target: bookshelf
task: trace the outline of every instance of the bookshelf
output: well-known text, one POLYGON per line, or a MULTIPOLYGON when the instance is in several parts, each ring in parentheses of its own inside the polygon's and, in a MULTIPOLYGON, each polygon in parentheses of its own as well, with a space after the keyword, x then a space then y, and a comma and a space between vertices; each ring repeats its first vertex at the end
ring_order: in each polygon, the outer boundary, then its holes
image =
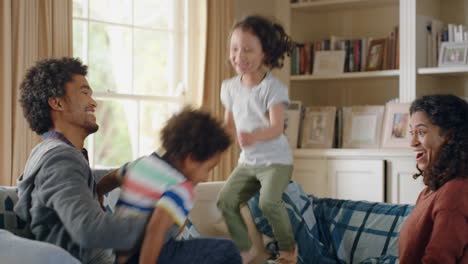
MULTIPOLYGON (((421 15, 434 17, 446 23, 467 24, 468 18, 465 12, 468 8, 468 0, 311 0, 292 3, 288 0, 275 0, 275 15, 295 41, 301 43, 325 39, 336 36, 346 39, 373 38, 386 38, 395 26, 399 25, 399 69, 365 72, 354 72, 320 76, 311 74, 297 75, 291 74, 291 62, 287 60, 284 69, 274 73, 289 86, 291 100, 299 100, 306 106, 318 106, 331 105, 339 107, 355 105, 383 105, 390 100, 397 98, 402 102, 410 102, 421 95, 442 92, 464 96, 468 96, 468 67, 453 67, 447 68, 429 67, 420 63, 419 48, 423 40, 417 36, 416 16, 421 15)), ((304 185, 307 192, 329 197, 340 197, 340 193, 336 191, 336 184, 343 187, 343 193, 350 199, 356 198, 357 193, 343 185, 346 181, 343 175, 363 184, 384 178, 384 187, 376 182, 373 186, 386 193, 385 201, 399 203, 415 203, 416 196, 423 187, 422 183, 413 181, 411 177, 415 170, 415 159, 414 154, 409 148, 404 150, 374 149, 294 149, 294 179, 304 185)))
MULTIPOLYGON (((435 93, 449 93, 465 97, 468 95, 468 66, 448 67, 427 67, 427 57, 423 55, 416 58, 416 65, 417 73, 415 85, 416 96, 418 97, 423 95, 435 93)), ((468 16, 466 12, 468 9, 468 0, 411 0, 416 2, 415 16, 418 17, 422 16, 431 18, 442 22, 445 28, 449 24, 460 24, 468 26, 468 16)), ((425 44, 424 36, 417 34, 413 44, 416 48, 416 53, 418 48, 425 44)), ((421 24, 416 23, 416 32, 421 29, 421 24)))

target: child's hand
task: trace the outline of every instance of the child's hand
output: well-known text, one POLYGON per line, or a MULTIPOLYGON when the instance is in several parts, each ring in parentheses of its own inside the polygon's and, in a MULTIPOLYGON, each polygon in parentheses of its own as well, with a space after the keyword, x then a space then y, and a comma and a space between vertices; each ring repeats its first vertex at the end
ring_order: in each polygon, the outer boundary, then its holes
POLYGON ((241 147, 247 147, 252 145, 255 143, 255 139, 254 138, 253 133, 243 132, 239 132, 238 135, 238 140, 241 147))

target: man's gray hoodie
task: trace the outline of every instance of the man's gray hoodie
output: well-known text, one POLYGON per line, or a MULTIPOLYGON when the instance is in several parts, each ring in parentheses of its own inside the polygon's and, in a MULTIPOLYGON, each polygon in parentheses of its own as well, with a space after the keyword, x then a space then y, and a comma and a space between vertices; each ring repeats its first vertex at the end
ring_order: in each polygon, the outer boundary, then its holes
POLYGON ((103 250, 109 248, 121 250, 128 250, 134 247, 142 237, 148 217, 134 216, 115 216, 103 211, 97 199, 96 183, 88 162, 80 151, 74 147, 58 139, 47 139, 36 146, 31 153, 26 165, 24 173, 18 184, 18 191, 19 199, 14 209, 18 216, 28 223, 36 240, 45 241, 60 246, 85 263, 94 263, 103 250))

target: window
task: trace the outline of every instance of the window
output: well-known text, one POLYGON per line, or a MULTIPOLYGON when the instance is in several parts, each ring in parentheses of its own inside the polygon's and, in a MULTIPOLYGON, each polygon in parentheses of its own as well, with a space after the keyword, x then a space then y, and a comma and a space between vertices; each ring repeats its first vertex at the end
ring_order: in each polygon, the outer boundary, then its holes
POLYGON ((159 131, 173 112, 179 110, 186 100, 187 67, 187 0, 73 0, 73 48, 74 56, 79 58, 89 66, 87 79, 94 91, 94 96, 98 104, 96 117, 100 128, 98 132, 88 137, 86 144, 90 157, 90 162, 93 167, 114 167, 156 150, 160 146, 159 131))

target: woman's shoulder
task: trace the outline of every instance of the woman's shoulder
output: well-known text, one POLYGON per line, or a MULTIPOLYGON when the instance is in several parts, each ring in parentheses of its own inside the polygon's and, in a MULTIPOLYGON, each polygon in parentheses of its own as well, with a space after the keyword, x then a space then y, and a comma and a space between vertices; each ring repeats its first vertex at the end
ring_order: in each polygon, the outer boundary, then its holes
POLYGON ((465 215, 468 213, 468 178, 456 178, 449 181, 442 186, 437 192, 437 204, 438 204, 437 208, 441 210, 445 209, 448 210, 456 210, 461 209, 465 215))

